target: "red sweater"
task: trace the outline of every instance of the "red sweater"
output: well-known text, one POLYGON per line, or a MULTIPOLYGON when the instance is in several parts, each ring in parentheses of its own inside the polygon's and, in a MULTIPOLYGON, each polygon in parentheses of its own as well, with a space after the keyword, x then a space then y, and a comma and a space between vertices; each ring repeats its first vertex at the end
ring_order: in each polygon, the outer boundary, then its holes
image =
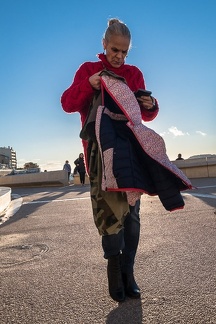
MULTIPOLYGON (((79 112, 81 116, 81 121, 83 125, 87 116, 90 104, 93 98, 95 91, 92 87, 89 82, 89 77, 94 74, 105 69, 109 70, 120 76, 124 77, 129 87, 133 92, 138 90, 140 88, 145 90, 145 83, 143 75, 141 71, 137 67, 132 65, 124 64, 117 68, 112 67, 106 58, 106 54, 99 54, 98 57, 101 61, 93 62, 86 62, 81 65, 77 71, 75 75, 74 80, 70 87, 64 92, 61 98, 61 102, 64 112, 70 113, 79 112)), ((145 121, 151 121, 157 116, 159 108, 156 101, 156 105, 154 109, 148 110, 142 107, 141 108, 142 119, 145 121)), ((85 154, 86 156, 86 144, 83 140, 85 154)))

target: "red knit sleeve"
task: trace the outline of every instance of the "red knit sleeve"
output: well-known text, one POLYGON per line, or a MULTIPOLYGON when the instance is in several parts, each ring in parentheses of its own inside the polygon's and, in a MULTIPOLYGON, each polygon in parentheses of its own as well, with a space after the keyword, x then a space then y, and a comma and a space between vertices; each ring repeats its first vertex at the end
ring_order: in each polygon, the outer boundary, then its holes
POLYGON ((89 63, 85 62, 87 63, 82 64, 75 74, 74 80, 70 87, 66 90, 64 92, 62 95, 61 99, 61 103, 64 111, 68 113, 77 112, 88 109, 90 103, 93 97, 94 93, 94 91, 89 82, 89 76, 93 74, 90 72, 88 67, 89 63))
POLYGON ((143 107, 141 107, 141 113, 143 121, 147 121, 145 122, 151 121, 156 117, 159 111, 159 107, 157 102, 156 100, 155 105, 152 109, 146 109, 143 107))
MULTIPOLYGON (((159 106, 157 100, 155 100, 155 106, 151 109, 150 110, 146 109, 142 106, 140 104, 141 113, 143 121, 147 121, 146 122, 153 120, 157 115, 159 111, 159 106)), ((142 73, 137 67, 136 70, 136 89, 133 91, 137 91, 139 89, 146 89, 145 81, 142 73)), ((152 89, 148 89, 146 90, 150 90, 152 89)))

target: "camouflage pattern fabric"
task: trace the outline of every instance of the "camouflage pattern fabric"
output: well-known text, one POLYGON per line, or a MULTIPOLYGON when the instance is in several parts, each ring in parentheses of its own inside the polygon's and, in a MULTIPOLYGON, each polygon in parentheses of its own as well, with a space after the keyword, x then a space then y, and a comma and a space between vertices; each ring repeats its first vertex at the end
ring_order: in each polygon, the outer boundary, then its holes
POLYGON ((90 187, 90 191, 93 213, 94 221, 100 235, 107 235, 116 234, 123 228, 124 220, 126 216, 129 212, 129 206, 125 192, 114 192, 102 191, 101 187, 102 171, 101 167, 102 165, 97 143, 90 142, 88 151, 90 187))

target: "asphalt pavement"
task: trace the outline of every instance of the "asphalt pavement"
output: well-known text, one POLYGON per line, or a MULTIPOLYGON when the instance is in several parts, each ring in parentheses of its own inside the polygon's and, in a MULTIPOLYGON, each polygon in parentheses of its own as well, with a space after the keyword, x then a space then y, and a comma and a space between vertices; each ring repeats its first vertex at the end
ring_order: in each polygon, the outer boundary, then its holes
POLYGON ((216 177, 206 179, 193 179, 192 183, 197 189, 184 192, 185 209, 170 213, 165 210, 157 197, 143 195, 141 201, 141 237, 135 265, 135 276, 142 293, 139 300, 127 299, 122 303, 117 303, 110 298, 108 293, 106 271, 107 262, 103 257, 101 246, 101 239, 93 222, 88 185, 84 187, 71 185, 67 187, 13 188, 11 205, 2 219, 0 227, 0 323, 35 324, 51 323, 66 324, 94 324, 101 323, 114 324, 118 323, 137 324, 145 323, 160 324, 216 323, 216 177))

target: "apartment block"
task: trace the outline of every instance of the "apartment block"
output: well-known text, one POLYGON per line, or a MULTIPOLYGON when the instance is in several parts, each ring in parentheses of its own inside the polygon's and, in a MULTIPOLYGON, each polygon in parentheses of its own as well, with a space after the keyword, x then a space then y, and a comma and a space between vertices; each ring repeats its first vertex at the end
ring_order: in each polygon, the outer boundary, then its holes
POLYGON ((12 147, 8 146, 9 147, 0 147, 0 167, 1 169, 4 168, 16 169, 17 168, 17 164, 16 151, 14 151, 12 147))

